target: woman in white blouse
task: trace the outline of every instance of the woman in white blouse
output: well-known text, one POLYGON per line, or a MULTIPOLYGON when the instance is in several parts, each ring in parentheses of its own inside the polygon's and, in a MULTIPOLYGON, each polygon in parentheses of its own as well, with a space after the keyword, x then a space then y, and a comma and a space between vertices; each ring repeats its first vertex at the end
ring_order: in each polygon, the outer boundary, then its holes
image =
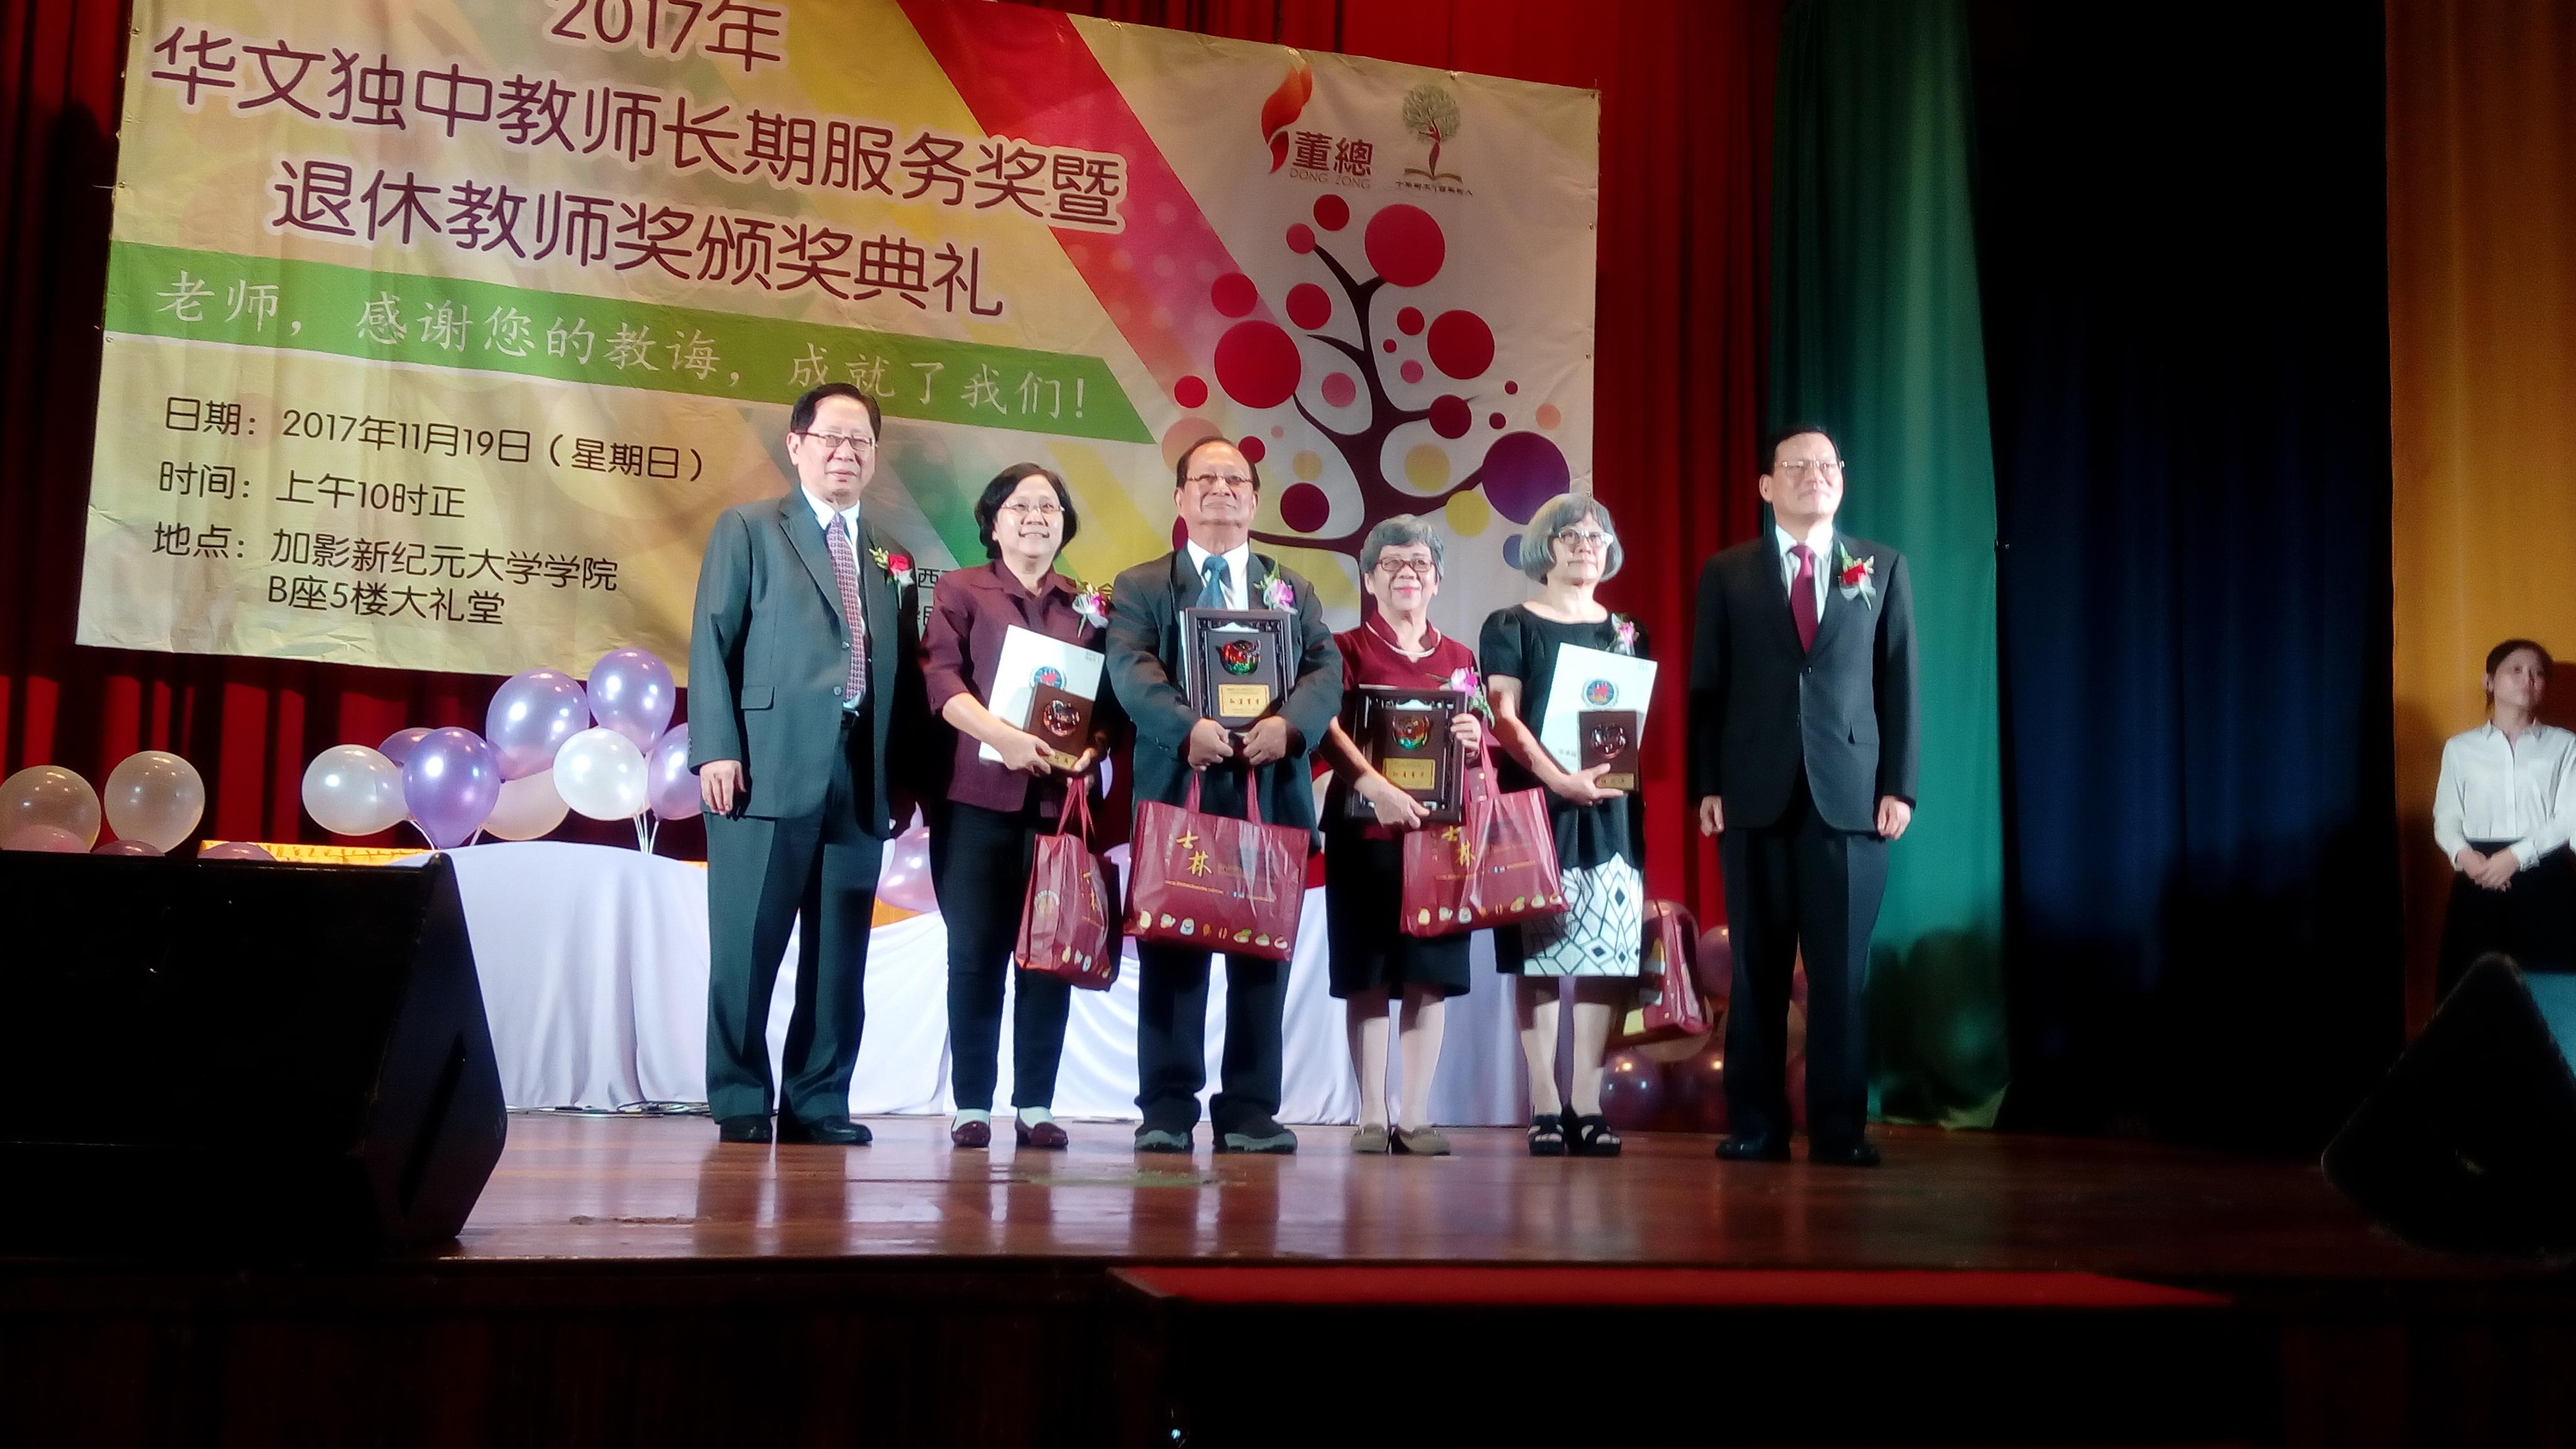
POLYGON ((2576 734, 2537 722, 2537 714, 2553 663, 2546 649, 2531 640, 2511 639, 2496 646, 2487 657, 2484 685, 2490 707, 2488 723, 2445 742, 2434 810, 2435 836, 2455 872, 2440 951, 2436 988, 2444 994, 2483 953, 2502 952, 2527 969, 2576 969, 2576 866, 2567 847, 2576 830, 2576 734))

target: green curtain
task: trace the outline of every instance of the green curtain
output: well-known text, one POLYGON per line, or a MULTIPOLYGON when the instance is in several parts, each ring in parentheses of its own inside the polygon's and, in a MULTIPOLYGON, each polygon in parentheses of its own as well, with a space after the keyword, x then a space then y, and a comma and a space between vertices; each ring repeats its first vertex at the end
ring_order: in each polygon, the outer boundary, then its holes
POLYGON ((1874 1110, 1890 1119, 1990 1127, 2008 1077, 2001 951, 2004 887, 2000 782, 1994 489, 1971 194, 1971 90, 1966 0, 1799 0, 1784 16, 1776 98, 1770 419, 1818 422, 1832 429, 1850 468, 1840 526, 1899 549, 1910 561, 1921 654, 1921 794, 1910 833, 1896 845, 1870 967, 1874 1110))

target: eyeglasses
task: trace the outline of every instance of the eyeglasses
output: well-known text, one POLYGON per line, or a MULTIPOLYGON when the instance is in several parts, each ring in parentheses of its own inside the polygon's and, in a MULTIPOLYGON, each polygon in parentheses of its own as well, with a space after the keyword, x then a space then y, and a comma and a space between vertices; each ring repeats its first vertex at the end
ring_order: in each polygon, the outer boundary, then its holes
POLYGON ((1426 558, 1400 558, 1382 555, 1377 566, 1378 571, 1391 579, 1410 574, 1426 581, 1435 579, 1437 566, 1434 561, 1426 558))
POLYGON ((824 448, 827 458, 845 446, 849 448, 855 457, 865 458, 875 450, 877 444, 874 439, 860 435, 807 431, 800 435, 809 441, 824 448))
POLYGON ((1568 527, 1559 530, 1552 535, 1554 541, 1570 550, 1587 548, 1596 551, 1605 551, 1617 541, 1615 535, 1605 532, 1568 527))
POLYGON ((1776 464, 1773 470, 1776 476, 1794 481, 1804 477, 1811 469, 1820 477, 1838 478, 1844 475, 1846 464, 1838 460, 1788 460, 1776 464))
POLYGON ((1252 485, 1252 479, 1247 475, 1209 474, 1191 474, 1185 480, 1189 485, 1201 488, 1220 485, 1230 488, 1248 487, 1252 485))
POLYGON ((1030 503, 1011 502, 1000 505, 997 511, 1017 514, 1027 519, 1050 521, 1059 517, 1063 511, 1057 504, 1044 502, 1030 503))

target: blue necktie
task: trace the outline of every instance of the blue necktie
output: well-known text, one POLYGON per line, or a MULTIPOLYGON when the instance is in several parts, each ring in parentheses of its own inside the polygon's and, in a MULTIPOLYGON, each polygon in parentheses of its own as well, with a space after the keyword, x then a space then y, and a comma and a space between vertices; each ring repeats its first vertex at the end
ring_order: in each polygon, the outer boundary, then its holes
POLYGON ((1229 577, 1229 565, 1223 556, 1210 556, 1207 562, 1199 608, 1222 609, 1227 608, 1227 588, 1229 577))

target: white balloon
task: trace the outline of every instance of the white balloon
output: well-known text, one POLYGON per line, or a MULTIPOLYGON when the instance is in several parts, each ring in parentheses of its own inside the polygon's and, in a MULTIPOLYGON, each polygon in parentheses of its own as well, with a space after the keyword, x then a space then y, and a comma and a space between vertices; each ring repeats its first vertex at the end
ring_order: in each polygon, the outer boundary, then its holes
POLYGON ((559 749, 553 774, 555 790, 571 809, 595 820, 627 820, 644 811, 648 798, 647 766, 642 751, 627 737, 608 727, 593 727, 569 737, 559 749))
POLYGON ((187 760, 168 752, 148 750, 127 757, 111 771, 101 794, 106 821, 119 838, 144 842, 165 853, 189 838, 202 818, 205 796, 201 775, 187 760))
POLYGON ((535 839, 551 832, 565 819, 569 807, 556 790, 552 769, 503 783, 498 802, 482 830, 498 839, 516 841, 535 839))
POLYGON ((340 745, 317 754, 302 778, 302 801, 308 814, 328 832, 346 836, 371 835, 393 827, 407 816, 402 769, 377 750, 359 745, 340 745))

